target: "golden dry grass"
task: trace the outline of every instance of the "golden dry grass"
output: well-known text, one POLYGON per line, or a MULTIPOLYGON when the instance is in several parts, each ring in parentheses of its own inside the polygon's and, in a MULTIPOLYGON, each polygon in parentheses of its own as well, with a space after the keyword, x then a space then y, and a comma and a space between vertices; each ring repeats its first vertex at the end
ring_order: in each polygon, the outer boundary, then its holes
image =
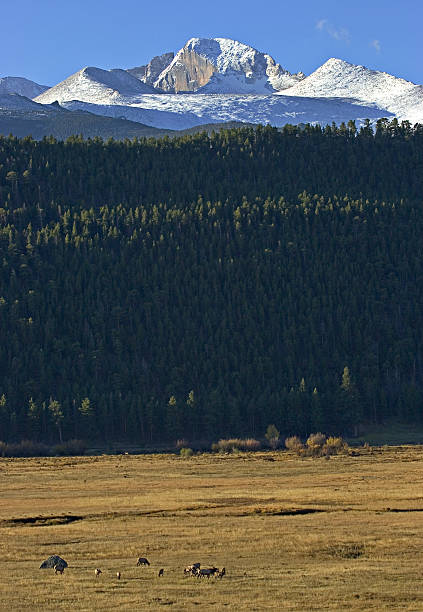
POLYGON ((9 611, 44 610, 160 610, 164 605, 175 610, 408 610, 423 611, 423 447, 400 447, 326 459, 298 458, 289 453, 222 455, 203 455, 185 459, 174 456, 113 456, 70 458, 0 459, 0 609, 9 611), (183 567, 197 561, 207 565, 225 566, 228 574, 221 580, 184 577, 183 567), (70 563, 62 576, 38 567, 51 554, 59 554, 70 563), (137 556, 148 556, 151 567, 136 567, 137 556), (93 573, 97 566, 104 573, 97 579, 93 573), (157 577, 159 568, 164 568, 164 577, 157 577))

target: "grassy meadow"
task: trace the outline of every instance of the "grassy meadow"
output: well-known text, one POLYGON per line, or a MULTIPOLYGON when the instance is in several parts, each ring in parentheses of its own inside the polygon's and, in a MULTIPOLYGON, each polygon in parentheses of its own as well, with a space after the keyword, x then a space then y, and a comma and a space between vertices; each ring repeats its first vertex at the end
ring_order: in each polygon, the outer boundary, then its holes
POLYGON ((222 455, 199 455, 184 459, 174 455, 129 455, 65 458, 0 459, 0 609, 9 611, 44 610, 161 610, 163 605, 175 610, 375 610, 423 610, 423 446, 405 446, 358 450, 356 455, 325 458, 301 458, 287 452, 222 455), (194 562, 226 568, 227 575, 220 580, 184 576, 183 567, 194 562), (59 554, 70 564, 61 577, 52 570, 39 570, 39 564, 51 554, 59 554), (136 567, 138 556, 147 556, 151 567, 136 567), (103 571, 99 579, 93 574, 96 567, 103 571), (164 568, 164 577, 158 578, 158 569, 164 568))

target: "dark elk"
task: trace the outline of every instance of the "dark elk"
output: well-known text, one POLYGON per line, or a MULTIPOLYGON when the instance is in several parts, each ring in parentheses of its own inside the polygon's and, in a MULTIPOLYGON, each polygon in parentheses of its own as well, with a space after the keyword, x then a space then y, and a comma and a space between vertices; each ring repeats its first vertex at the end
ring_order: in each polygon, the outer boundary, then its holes
POLYGON ((139 557, 137 562, 137 566, 145 565, 149 566, 150 564, 147 558, 139 557))

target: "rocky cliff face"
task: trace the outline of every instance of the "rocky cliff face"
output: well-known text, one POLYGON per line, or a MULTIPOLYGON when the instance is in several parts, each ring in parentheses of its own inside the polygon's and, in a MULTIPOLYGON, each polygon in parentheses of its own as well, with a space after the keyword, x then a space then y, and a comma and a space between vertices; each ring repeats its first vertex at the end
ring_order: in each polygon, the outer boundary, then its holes
POLYGON ((193 92, 197 90, 208 82, 216 69, 212 62, 207 58, 190 49, 186 46, 179 52, 171 63, 159 76, 154 84, 155 87, 167 92, 193 92))
POLYGON ((210 39, 193 38, 189 40, 153 83, 155 87, 167 92, 194 92, 201 89, 201 93, 268 93, 285 89, 292 86, 305 77, 302 73, 292 74, 285 70, 269 55, 262 53, 251 47, 242 43, 229 39, 220 38, 210 39))
POLYGON ((174 58, 174 52, 170 52, 161 55, 153 57, 149 64, 132 68, 126 70, 128 72, 146 84, 153 85, 163 71, 167 68, 174 58))

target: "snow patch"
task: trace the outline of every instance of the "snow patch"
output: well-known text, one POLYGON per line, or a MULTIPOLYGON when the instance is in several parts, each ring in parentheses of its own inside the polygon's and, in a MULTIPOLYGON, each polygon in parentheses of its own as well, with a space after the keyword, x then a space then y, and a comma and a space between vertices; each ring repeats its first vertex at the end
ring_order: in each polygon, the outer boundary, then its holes
POLYGON ((338 99, 305 98, 274 95, 172 94, 164 95, 155 94, 140 96, 136 99, 128 99, 126 105, 94 105, 79 101, 65 102, 61 105, 70 110, 86 110, 95 114, 124 118, 143 123, 150 126, 171 129, 185 129, 196 125, 234 121, 267 124, 279 127, 286 124, 313 123, 329 124, 333 121, 339 123, 353 119, 358 126, 367 118, 374 120, 390 114, 383 110, 338 99))

